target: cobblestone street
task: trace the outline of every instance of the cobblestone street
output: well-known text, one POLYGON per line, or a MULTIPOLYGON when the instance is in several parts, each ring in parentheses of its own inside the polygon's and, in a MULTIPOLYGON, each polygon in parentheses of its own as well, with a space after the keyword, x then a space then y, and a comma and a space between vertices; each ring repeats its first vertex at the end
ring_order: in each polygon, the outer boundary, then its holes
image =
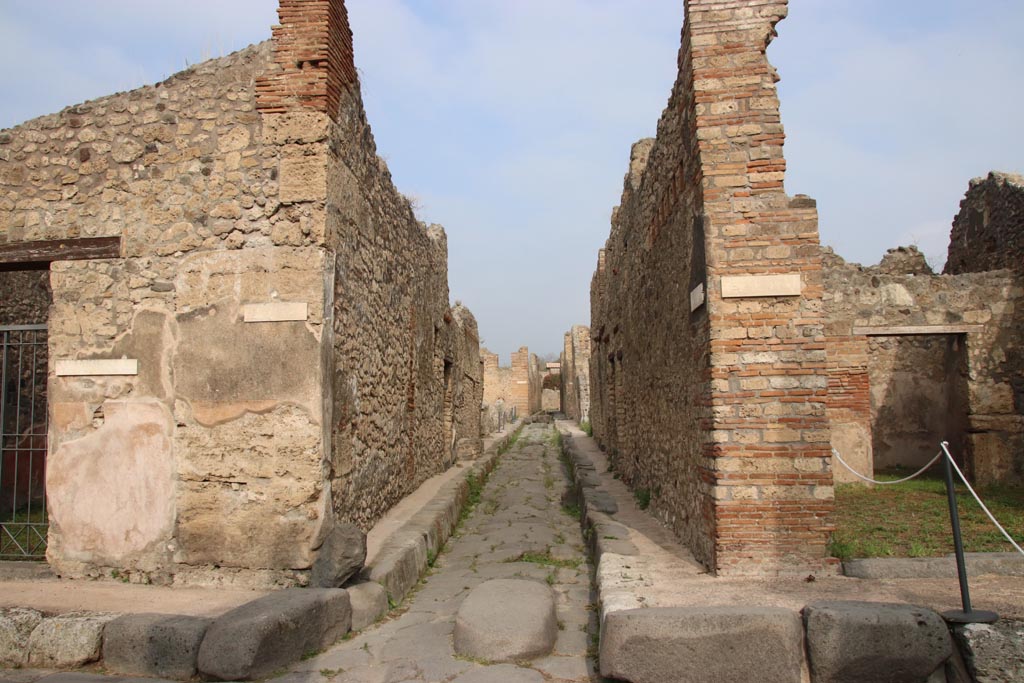
POLYGON ((316 681, 340 683, 439 682, 466 683, 599 680, 588 652, 597 623, 590 605, 590 572, 577 520, 562 510, 560 498, 568 483, 559 458, 557 434, 551 425, 534 424, 524 427, 518 439, 504 455, 479 493, 479 501, 438 557, 431 572, 392 616, 317 656, 304 660, 278 681, 285 683, 316 681), (528 662, 489 665, 455 655, 452 637, 457 609, 468 592, 486 580, 523 577, 550 585, 556 596, 558 632, 553 654, 528 662))

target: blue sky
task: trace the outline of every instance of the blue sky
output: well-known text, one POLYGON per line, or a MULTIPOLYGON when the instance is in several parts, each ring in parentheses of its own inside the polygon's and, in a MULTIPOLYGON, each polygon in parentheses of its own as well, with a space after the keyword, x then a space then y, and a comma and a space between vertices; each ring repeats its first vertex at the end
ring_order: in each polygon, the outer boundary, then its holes
MULTIPOLYGON (((682 0, 348 0, 366 106, 378 146, 402 192, 415 198, 421 220, 442 223, 448 232, 451 294, 476 313, 486 345, 503 356, 523 344, 542 354, 558 352, 563 330, 589 319, 589 281, 620 193, 632 141, 653 134, 674 80, 682 14, 682 0)), ((1024 88, 1023 4, 1017 0, 793 0, 768 55, 779 71, 783 121, 787 131, 787 192, 808 194, 818 199, 822 239, 849 260, 875 264, 888 247, 917 243, 937 270, 943 264, 950 223, 969 180, 993 169, 1024 172, 1024 88)), ((189 65, 268 38, 276 16, 276 0, 49 0, 0 0, 0 129, 90 98, 155 82, 189 65)))

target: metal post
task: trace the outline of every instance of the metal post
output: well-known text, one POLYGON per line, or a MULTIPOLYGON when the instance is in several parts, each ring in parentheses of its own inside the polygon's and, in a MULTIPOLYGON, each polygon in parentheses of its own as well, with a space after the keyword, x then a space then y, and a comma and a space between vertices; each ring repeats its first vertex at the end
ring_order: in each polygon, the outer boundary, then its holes
POLYGON ((994 612, 982 610, 974 610, 971 603, 959 518, 956 495, 954 485, 953 472, 949 454, 944 441, 944 475, 954 543, 955 555, 963 610, 950 610, 942 614, 946 621, 954 623, 993 623, 998 620, 998 615, 994 612))

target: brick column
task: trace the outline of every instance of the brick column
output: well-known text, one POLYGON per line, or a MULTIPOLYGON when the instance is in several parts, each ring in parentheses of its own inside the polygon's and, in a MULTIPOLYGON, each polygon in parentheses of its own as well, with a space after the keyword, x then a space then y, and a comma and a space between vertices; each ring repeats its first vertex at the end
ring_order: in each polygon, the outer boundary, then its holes
POLYGON ((358 79, 353 60, 352 36, 343 0, 280 0, 278 14, 281 23, 272 28, 275 70, 256 79, 257 109, 264 113, 280 113, 310 110, 327 114, 336 120, 341 92, 355 83, 358 79))
POLYGON ((711 372, 710 395, 712 422, 705 434, 705 474, 709 479, 714 518, 714 568, 719 574, 801 572, 827 567, 826 545, 831 526, 833 495, 826 402, 827 380, 822 311, 822 284, 816 209, 813 200, 802 197, 791 199, 784 193, 783 133, 775 84, 777 77, 765 54, 777 22, 786 15, 786 1, 688 0, 681 61, 691 61, 699 181, 702 187, 711 372))

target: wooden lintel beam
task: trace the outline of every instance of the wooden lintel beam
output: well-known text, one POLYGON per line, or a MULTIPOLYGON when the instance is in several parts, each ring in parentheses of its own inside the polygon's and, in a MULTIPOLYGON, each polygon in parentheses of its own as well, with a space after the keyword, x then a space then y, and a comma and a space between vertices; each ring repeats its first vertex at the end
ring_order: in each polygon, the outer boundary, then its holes
POLYGON ((121 237, 72 238, 61 240, 50 240, 0 243, 0 264, 13 265, 45 264, 55 261, 121 258, 121 237))

